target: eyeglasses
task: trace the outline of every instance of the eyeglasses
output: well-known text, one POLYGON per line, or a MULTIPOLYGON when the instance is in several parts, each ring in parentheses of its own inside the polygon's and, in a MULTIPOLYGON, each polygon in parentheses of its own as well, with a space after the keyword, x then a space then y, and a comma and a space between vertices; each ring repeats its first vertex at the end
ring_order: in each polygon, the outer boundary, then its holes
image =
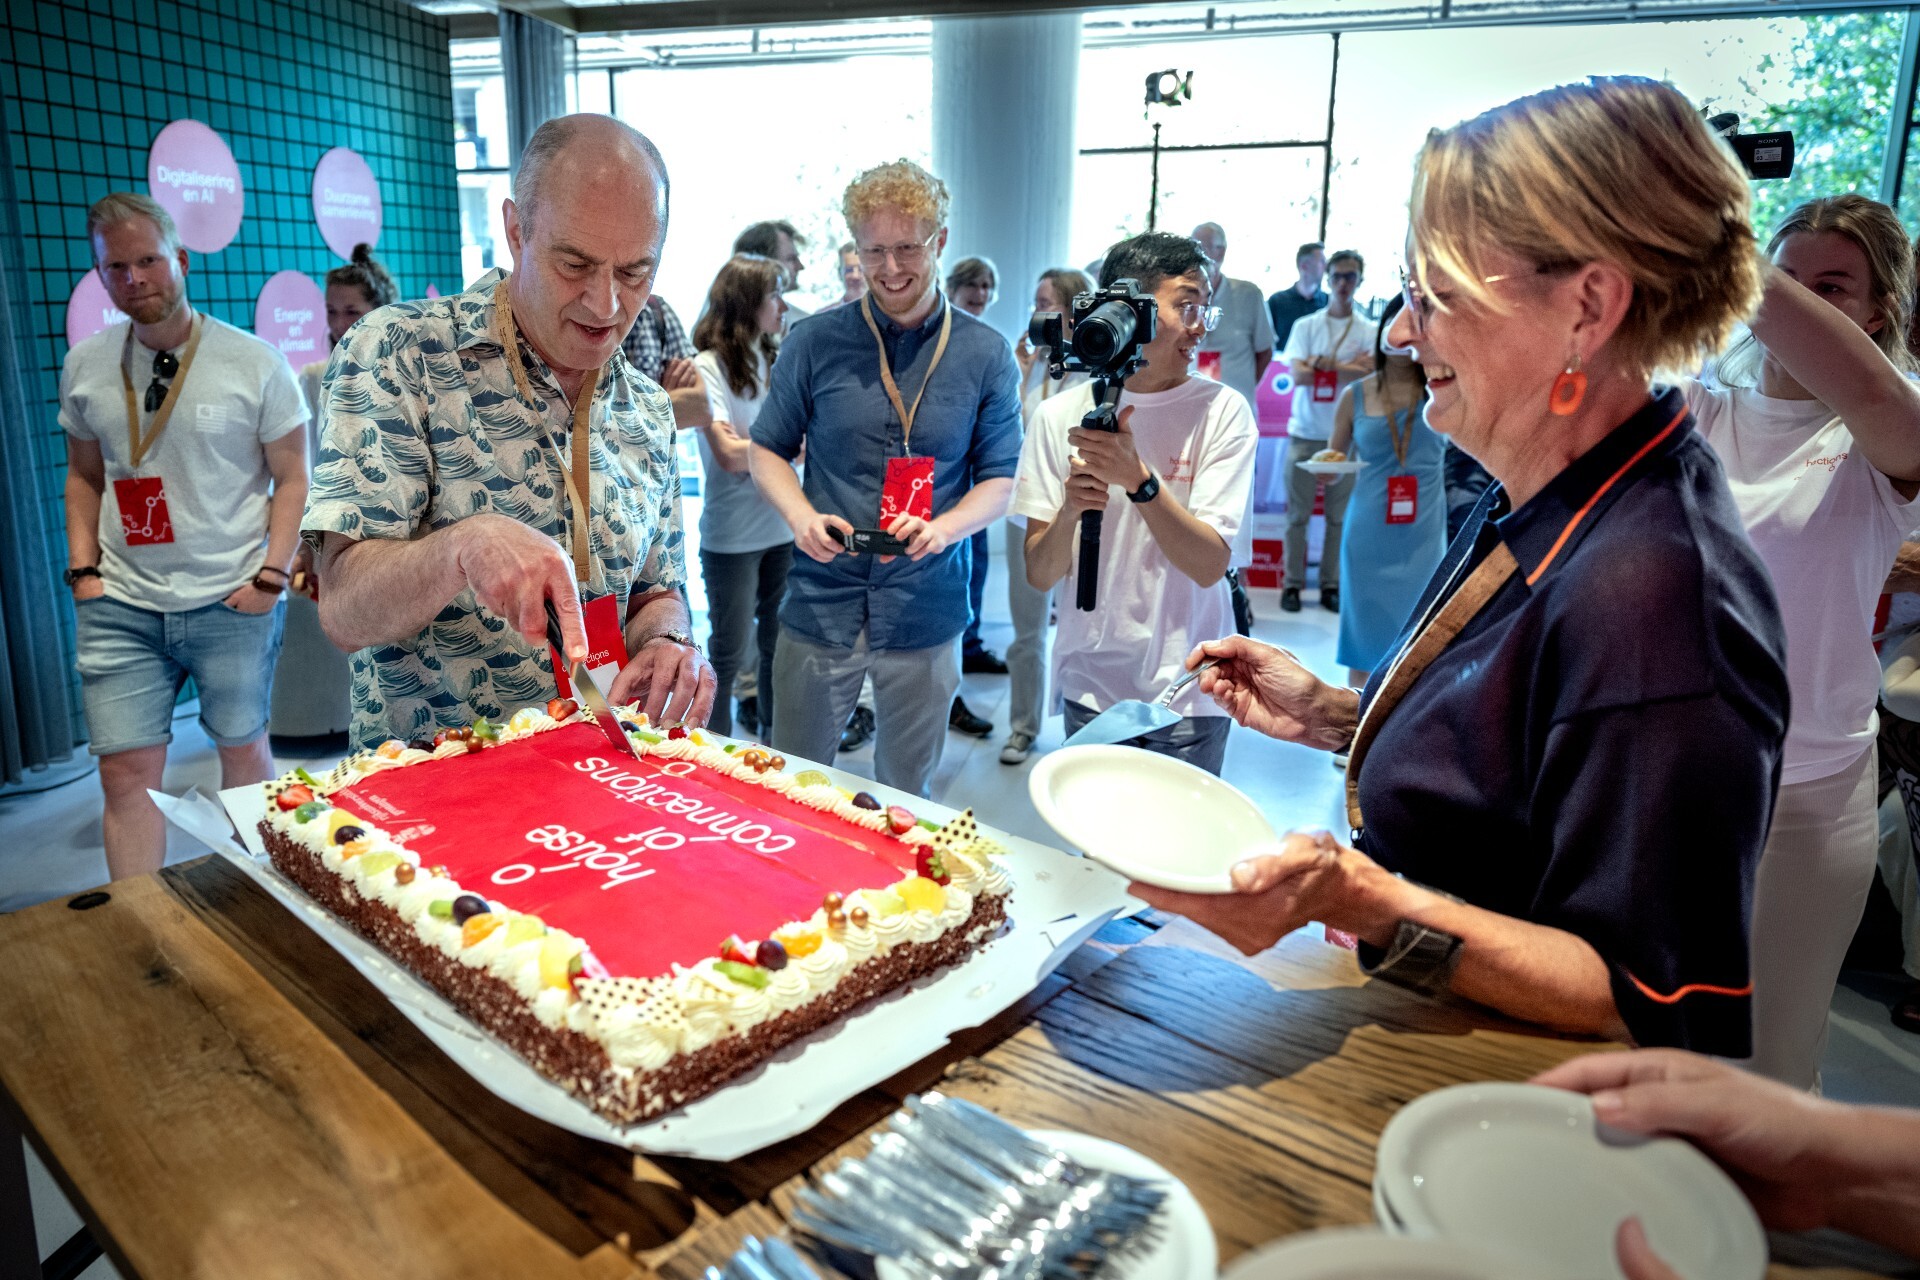
POLYGON ((179 371, 179 361, 170 351, 161 351, 155 355, 153 362, 153 378, 145 392, 144 401, 147 413, 155 413, 164 402, 167 392, 167 384, 179 371))
POLYGON ((1177 308, 1176 315, 1183 326, 1189 328, 1199 325, 1203 325, 1203 331, 1210 333, 1216 328, 1223 314, 1222 308, 1198 303, 1188 303, 1177 308))
MULTIPOLYGON (((1399 279, 1405 308, 1416 336, 1423 335, 1435 307, 1434 301, 1410 276, 1403 265, 1399 270, 1399 279)), ((1481 282, 1488 285, 1573 270, 1582 264, 1571 261, 1541 263, 1531 272, 1510 273, 1482 276, 1481 282)))
POLYGON ((1361 277, 1359 271, 1336 271, 1329 273, 1329 279, 1336 282, 1345 282, 1357 284, 1361 277))
POLYGON ((863 267, 870 270, 882 267, 890 256, 902 269, 913 270, 925 264, 931 244, 940 232, 937 227, 932 234, 921 242, 886 246, 865 246, 857 249, 857 256, 863 267))

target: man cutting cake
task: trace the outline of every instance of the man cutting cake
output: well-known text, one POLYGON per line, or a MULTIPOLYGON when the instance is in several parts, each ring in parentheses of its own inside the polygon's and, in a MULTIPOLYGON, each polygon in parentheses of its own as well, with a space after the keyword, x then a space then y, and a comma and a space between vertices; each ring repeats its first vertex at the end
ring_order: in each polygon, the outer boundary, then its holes
POLYGON ((643 135, 607 117, 581 114, 547 121, 528 142, 503 213, 514 273, 489 272, 460 295, 384 308, 358 323, 336 347, 325 381, 320 452, 302 529, 321 549, 321 621, 330 639, 353 653, 352 737, 365 748, 391 738, 415 740, 544 701, 557 693, 545 632, 548 603, 558 612, 569 660, 626 651, 609 696, 616 703, 639 699, 654 721, 704 723, 714 696, 714 673, 691 639, 671 400, 624 359, 621 342, 651 292, 668 222, 668 177, 657 149, 643 135))

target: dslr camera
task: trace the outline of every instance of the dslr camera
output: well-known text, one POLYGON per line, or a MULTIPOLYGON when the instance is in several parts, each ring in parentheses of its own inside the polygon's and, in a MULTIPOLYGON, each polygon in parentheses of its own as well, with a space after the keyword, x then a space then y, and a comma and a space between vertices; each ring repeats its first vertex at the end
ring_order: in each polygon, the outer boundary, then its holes
POLYGON ((1727 142, 1750 178, 1755 180, 1784 179, 1791 176, 1795 153, 1793 134, 1789 130, 1742 134, 1738 132, 1740 118, 1737 113, 1728 112, 1714 115, 1705 120, 1708 128, 1727 142))
POLYGON ((1066 320, 1060 312, 1036 312, 1029 323, 1029 342, 1036 347, 1045 346, 1049 353, 1048 375, 1057 380, 1070 371, 1087 373, 1092 379, 1120 383, 1143 363, 1142 350, 1155 336, 1158 310, 1154 295, 1142 291, 1134 279, 1121 279, 1106 287, 1078 295, 1072 301, 1072 338, 1065 338, 1066 320))

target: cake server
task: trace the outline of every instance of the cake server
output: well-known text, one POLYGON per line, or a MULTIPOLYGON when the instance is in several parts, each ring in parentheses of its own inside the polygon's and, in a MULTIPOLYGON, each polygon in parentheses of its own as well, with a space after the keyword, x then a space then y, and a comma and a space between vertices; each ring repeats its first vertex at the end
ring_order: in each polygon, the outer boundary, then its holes
POLYGON ((1178 722, 1182 717, 1170 709, 1171 700, 1184 688, 1221 660, 1216 658, 1207 660, 1175 681, 1152 704, 1136 700, 1122 700, 1104 710, 1066 739, 1063 747, 1117 744, 1165 728, 1178 722))
MULTIPOLYGON (((578 699, 612 744, 624 754, 637 760, 639 754, 611 709, 606 697, 583 662, 576 660, 571 663, 569 675, 578 699)), ((547 619, 547 636, 556 653, 564 657, 566 651, 558 614, 549 598, 544 602, 547 619)))

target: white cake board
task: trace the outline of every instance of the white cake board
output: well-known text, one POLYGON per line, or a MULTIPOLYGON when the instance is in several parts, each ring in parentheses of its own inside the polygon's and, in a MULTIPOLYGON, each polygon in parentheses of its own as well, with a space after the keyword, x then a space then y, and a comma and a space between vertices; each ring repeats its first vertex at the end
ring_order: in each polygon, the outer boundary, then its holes
MULTIPOLYGON (((990 1019, 1030 992, 1071 952, 1121 910, 1135 904, 1117 875, 1085 859, 981 825, 981 830, 1008 850, 1004 863, 1014 881, 1007 930, 982 952, 787 1047, 746 1076, 676 1112, 643 1125, 622 1127, 601 1117, 476 1026, 435 991, 319 905, 271 864, 257 829, 266 802, 259 786, 221 791, 223 809, 195 789, 178 798, 149 792, 168 819, 235 864, 331 945, 458 1065, 500 1098, 565 1130, 641 1152, 730 1160, 809 1130, 840 1103, 934 1053, 954 1034, 990 1019)), ((828 767, 824 769, 841 785, 870 790, 887 803, 900 803, 933 820, 944 821, 958 812, 828 767)), ((791 768, 824 768, 796 759, 791 768)))

